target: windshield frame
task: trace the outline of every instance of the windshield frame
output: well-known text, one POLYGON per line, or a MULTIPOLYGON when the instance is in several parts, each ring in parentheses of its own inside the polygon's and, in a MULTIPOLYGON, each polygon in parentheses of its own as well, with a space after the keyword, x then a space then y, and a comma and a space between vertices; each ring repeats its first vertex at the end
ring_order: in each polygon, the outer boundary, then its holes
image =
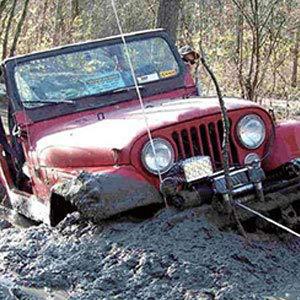
MULTIPOLYGON (((24 106, 19 95, 14 74, 16 66, 36 59, 40 59, 55 56, 58 54, 66 54, 78 51, 83 51, 101 46, 108 46, 113 44, 122 42, 121 36, 116 36, 94 41, 64 46, 57 48, 8 59, 4 61, 4 73, 6 81, 7 91, 8 97, 12 100, 15 111, 25 110, 28 115, 34 122, 52 118, 63 115, 98 108, 105 107, 126 101, 137 99, 137 97, 135 89, 118 93, 104 94, 84 96, 76 99, 75 105, 69 105, 63 102, 51 107, 50 111, 48 105, 33 107, 29 108, 24 106)), ((142 40, 158 37, 164 39, 174 56, 179 68, 178 74, 172 77, 163 79, 156 81, 143 84, 144 88, 141 92, 143 97, 147 97, 185 87, 184 80, 185 67, 175 45, 171 40, 167 33, 163 30, 151 30, 126 35, 125 38, 127 42, 142 40)))

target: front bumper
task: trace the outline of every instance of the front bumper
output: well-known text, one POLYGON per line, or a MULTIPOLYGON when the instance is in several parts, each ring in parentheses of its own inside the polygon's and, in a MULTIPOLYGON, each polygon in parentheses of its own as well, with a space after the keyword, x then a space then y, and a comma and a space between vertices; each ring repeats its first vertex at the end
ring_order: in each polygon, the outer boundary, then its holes
POLYGON ((74 208, 79 211, 84 218, 99 224, 103 220, 137 208, 144 207, 154 204, 162 204, 163 200, 156 188, 144 180, 140 180, 131 173, 130 169, 125 172, 126 168, 122 173, 91 173, 83 172, 76 177, 56 185, 54 189, 55 193, 63 197, 67 202, 71 203, 74 208))
MULTIPOLYGON (((273 173, 266 174, 257 162, 250 166, 231 169, 229 174, 232 184, 232 188, 231 192, 233 200, 242 203, 251 204, 251 207, 260 211, 271 211, 277 209, 285 208, 300 198, 300 159, 296 159, 271 172, 273 173)), ((169 203, 179 208, 198 206, 205 204, 211 204, 221 213, 228 213, 228 197, 229 191, 227 187, 224 172, 218 172, 204 178, 191 182, 187 182, 180 163, 165 177, 161 185, 161 191, 169 203)), ((244 218, 250 217, 246 213, 244 218)))

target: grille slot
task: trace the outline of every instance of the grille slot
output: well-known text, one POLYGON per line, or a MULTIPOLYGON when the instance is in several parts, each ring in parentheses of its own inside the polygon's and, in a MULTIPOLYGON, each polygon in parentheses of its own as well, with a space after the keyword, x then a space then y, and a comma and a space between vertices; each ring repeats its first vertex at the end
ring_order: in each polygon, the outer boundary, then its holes
MULTIPOLYGON (((222 150, 223 132, 223 128, 222 121, 220 120, 216 122, 211 122, 207 124, 202 124, 198 126, 193 126, 189 128, 185 128, 180 131, 173 131, 172 136, 173 140, 176 145, 179 158, 179 160, 199 155, 210 156, 212 161, 213 166, 215 170, 222 168, 222 150)), ((237 149, 232 139, 232 132, 230 138, 230 147, 229 156, 231 165, 235 165, 239 163, 237 149)))

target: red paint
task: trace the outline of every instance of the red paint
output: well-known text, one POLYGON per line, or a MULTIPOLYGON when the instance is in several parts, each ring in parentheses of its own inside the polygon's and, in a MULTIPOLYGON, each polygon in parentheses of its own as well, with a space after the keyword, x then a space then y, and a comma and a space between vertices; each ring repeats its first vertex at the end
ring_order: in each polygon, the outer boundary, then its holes
POLYGON ((270 156, 265 162, 263 166, 268 171, 275 169, 284 164, 296 158, 300 158, 300 121, 290 121, 279 124, 276 128, 276 136, 274 144, 272 147, 270 156))
MULTIPOLYGON (((71 115, 74 119, 69 121, 64 117, 38 123, 29 126, 30 134, 30 142, 33 148, 32 152, 36 159, 36 163, 50 167, 87 167, 108 166, 114 164, 113 149, 119 150, 118 164, 130 164, 130 153, 133 143, 146 133, 145 121, 139 105, 135 103, 130 107, 122 109, 106 111, 104 120, 98 120, 97 115, 97 111, 90 111, 89 115, 81 116, 71 115)), ((189 125, 183 123, 196 119, 199 123, 204 117, 214 115, 206 120, 209 121, 220 117, 219 113, 218 100, 214 98, 192 98, 190 99, 178 99, 159 101, 153 101, 153 107, 147 109, 148 113, 148 119, 151 130, 156 135, 164 134, 163 128, 167 127, 171 130, 179 130, 189 125)), ((228 111, 240 111, 235 114, 235 119, 239 118, 242 109, 249 109, 243 114, 250 113, 256 106, 251 102, 233 99, 227 99, 228 111)), ((263 115, 264 119, 268 118, 268 126, 270 126, 270 120, 267 114, 256 108, 257 112, 263 115)))
MULTIPOLYGON (((148 139, 146 132, 145 122, 139 106, 135 101, 130 104, 124 107, 106 109, 104 113, 106 119, 98 121, 97 114, 100 110, 94 110, 87 113, 61 117, 51 120, 29 125, 32 148, 32 164, 41 168, 41 178, 33 179, 34 189, 40 197, 47 198, 51 188, 51 183, 46 190, 41 186, 46 179, 53 183, 60 179, 60 175, 52 176, 52 169, 57 170, 77 173, 82 170, 87 170, 97 172, 107 172, 108 167, 116 165, 134 166, 139 175, 158 187, 157 177, 148 173, 143 167, 140 160, 141 150, 144 144, 148 139), (114 149, 117 149, 117 159, 114 155, 114 149)), ((171 137, 173 131, 191 127, 201 123, 207 124, 220 119, 220 112, 217 98, 191 98, 189 99, 151 100, 152 107, 148 109, 148 118, 153 137, 162 137, 168 140, 176 148, 171 137)), ((232 132, 234 144, 238 150, 238 158, 241 165, 244 158, 250 151, 240 146, 238 141, 234 134, 236 122, 244 115, 250 113, 257 113, 266 121, 267 133, 271 127, 271 120, 268 114, 252 102, 234 99, 226 99, 227 107, 233 123, 232 132)), ((262 157, 266 151, 265 144, 255 151, 262 157)))
MULTIPOLYGON (((251 113, 257 113, 265 122, 267 130, 267 137, 269 137, 271 133, 271 119, 267 112, 255 105, 251 102, 233 99, 227 99, 227 106, 230 118, 232 121, 232 125, 231 130, 234 144, 237 150, 239 164, 243 165, 244 158, 250 153, 255 152, 261 157, 263 157, 267 150, 267 145, 265 142, 262 146, 255 150, 248 150, 241 146, 237 137, 235 134, 237 122, 245 115, 251 113)), ((160 137, 169 141, 175 150, 176 160, 178 157, 178 153, 174 142, 172 138, 172 134, 175 130, 178 132, 202 125, 207 125, 211 123, 219 121, 221 118, 220 110, 217 106, 217 99, 209 99, 211 103, 209 104, 203 99, 198 101, 200 105, 208 105, 209 109, 194 110, 194 115, 187 120, 183 119, 175 125, 157 129, 152 131, 153 137, 160 137), (214 104, 216 105, 215 112, 213 108, 214 104)), ((147 180, 158 186, 159 184, 156 176, 151 174, 145 170, 140 161, 140 156, 139 154, 144 144, 148 139, 147 135, 145 135, 137 141, 132 149, 131 155, 133 164, 140 173, 144 173, 147 180)), ((219 151, 221 148, 221 143, 219 143, 219 151)))
MULTIPOLYGON (((78 174, 83 170, 91 172, 123 172, 123 168, 130 168, 130 172, 124 173, 131 177, 136 177, 140 180, 146 180, 158 187, 158 178, 145 170, 140 159, 141 150, 144 144, 148 140, 143 116, 137 100, 133 100, 115 105, 68 115, 36 123, 32 123, 25 117, 24 112, 17 113, 17 119, 24 130, 28 128, 31 147, 30 151, 27 137, 23 139, 32 176, 32 185, 34 193, 46 201, 50 199, 52 186, 68 174, 78 174), (100 121, 96 115, 100 112, 105 116, 100 121), (117 167, 114 154, 115 148, 117 152, 117 167)), ((183 99, 187 93, 187 89, 182 89, 173 92, 154 96, 144 100, 146 106, 152 106, 147 109, 149 123, 153 136, 165 138, 173 145, 177 158, 178 154, 172 136, 172 132, 188 129, 199 124, 208 124, 221 119, 218 98, 203 98, 195 97, 183 99)), ((239 119, 250 113, 256 113, 264 120, 267 130, 267 138, 271 136, 272 121, 268 113, 253 102, 232 98, 225 101, 233 124, 232 131, 233 142, 237 150, 239 164, 242 165, 245 156, 251 152, 255 152, 262 158, 266 152, 266 143, 256 150, 250 151, 241 146, 235 133, 235 127, 239 119)), ((292 157, 299 155, 299 142, 296 133, 299 129, 299 123, 290 123, 277 127, 277 137, 274 149, 279 148, 264 165, 270 170, 287 161, 292 157), (289 147, 284 146, 279 140, 285 140, 289 147)), ((189 87, 189 93, 193 93, 193 89, 189 87)))
MULTIPOLYGON (((88 110, 34 123, 22 110, 15 113, 16 119, 23 132, 22 142, 31 177, 30 183, 34 194, 45 203, 50 202, 53 186, 64 179, 76 176, 83 171, 94 173, 117 174, 137 180, 145 180, 159 188, 158 177, 149 173, 143 166, 141 162, 141 151, 144 145, 148 140, 144 117, 137 99, 100 108, 88 110)), ((266 111, 258 105, 252 102, 234 98, 227 98, 226 105, 232 124, 231 132, 232 146, 236 153, 232 152, 230 156, 232 165, 242 165, 247 154, 256 152, 262 159, 270 149, 272 153, 263 164, 264 169, 269 171, 296 157, 300 157, 300 122, 289 122, 281 124, 276 127, 276 138, 271 150, 269 142, 272 136, 272 119, 266 111), (266 127, 266 140, 257 150, 249 150, 241 145, 236 134, 236 126, 240 119, 247 114, 258 114, 264 122, 266 127)), ((173 146, 177 161, 182 150, 185 146, 182 141, 177 145, 173 135, 187 133, 189 144, 193 139, 191 133, 193 129, 205 128, 207 136, 207 141, 212 139, 212 133, 208 131, 209 126, 217 126, 221 118, 218 98, 204 98, 196 97, 196 91, 194 83, 190 75, 186 73, 184 81, 186 87, 169 92, 160 93, 144 99, 149 124, 153 137, 159 137, 168 140, 173 146)), ((210 143, 200 145, 201 149, 207 147, 207 151, 213 156, 221 151, 221 138, 216 130, 216 142, 214 146, 210 143)), ((12 188, 12 181, 1 155, 2 176, 5 180, 7 188, 12 188)), ((216 156, 212 158, 216 170, 222 165, 221 156, 218 162, 216 156)), ((191 156, 195 155, 196 150, 192 147, 191 156)), ((189 157, 185 152, 183 158, 189 157)), ((200 129, 197 135, 200 140, 200 129)))

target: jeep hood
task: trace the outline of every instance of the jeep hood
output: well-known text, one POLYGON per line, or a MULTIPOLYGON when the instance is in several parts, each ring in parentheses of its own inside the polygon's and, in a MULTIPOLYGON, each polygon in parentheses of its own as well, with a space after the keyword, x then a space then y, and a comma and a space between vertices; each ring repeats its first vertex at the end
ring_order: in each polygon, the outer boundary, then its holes
MULTIPOLYGON (((118 164, 130 164, 130 150, 134 142, 146 133, 145 120, 140 107, 138 105, 125 109, 120 109, 110 112, 104 114, 104 118, 100 120, 95 113, 66 123, 61 123, 44 130, 34 142, 36 151, 35 151, 39 164, 51 167, 70 167, 77 168, 107 166, 116 164, 116 153, 118 153, 118 164)), ((219 103, 217 98, 191 98, 189 99, 168 100, 152 102, 146 107, 148 123, 152 131, 163 127, 175 125, 175 124, 196 118, 201 118, 205 116, 220 113, 219 103)), ((225 99, 228 111, 239 109, 259 107, 252 102, 236 99, 225 99)))

